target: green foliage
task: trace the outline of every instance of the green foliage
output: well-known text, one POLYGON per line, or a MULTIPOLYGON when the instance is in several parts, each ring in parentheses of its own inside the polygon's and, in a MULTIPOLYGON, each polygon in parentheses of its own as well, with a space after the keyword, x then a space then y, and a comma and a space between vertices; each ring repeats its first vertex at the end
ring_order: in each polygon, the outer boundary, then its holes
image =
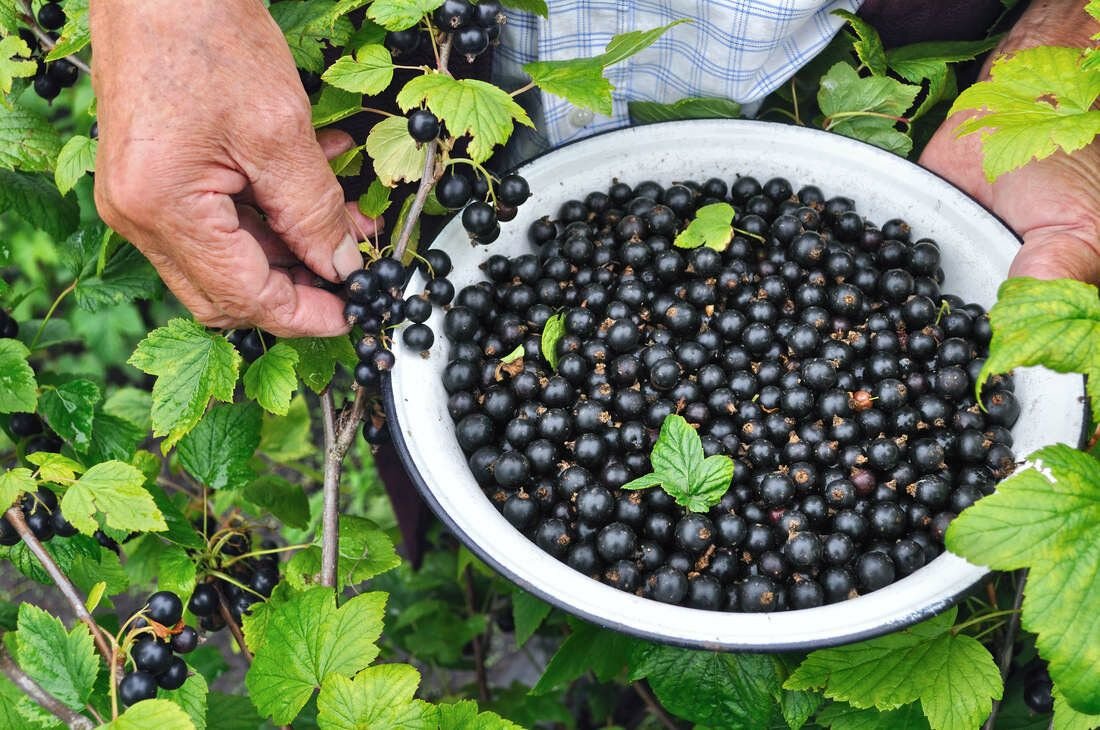
MULTIPOLYGON (((197 730, 203 730, 207 727, 208 697, 209 689, 206 681, 202 674, 195 673, 188 677, 183 686, 175 690, 162 690, 158 692, 158 697, 174 703, 184 710, 197 730)), ((215 728, 221 727, 220 721, 211 726, 215 728)))
POLYGON ((550 365, 552 369, 557 370, 558 361, 557 344, 565 334, 565 312, 560 312, 550 317, 543 327, 540 340, 540 345, 542 356, 550 365))
MULTIPOLYGON (((392 541, 373 523, 366 519, 353 516, 344 516, 339 527, 337 578, 337 587, 356 585, 397 567, 401 562, 394 549, 392 541)), ((321 565, 321 548, 317 545, 298 552, 286 566, 286 580, 296 588, 304 588, 316 584, 321 565)))
POLYGON ((19 607, 18 630, 15 635, 20 666, 45 690, 72 709, 82 709, 90 694, 99 668, 91 635, 85 624, 79 623, 68 633, 59 620, 40 608, 24 603, 19 607))
POLYGON ((966 109, 985 110, 985 115, 970 118, 958 126, 957 133, 963 135, 981 132, 984 172, 990 181, 1031 161, 1047 158, 1058 150, 1069 153, 1084 148, 1100 133, 1100 111, 1093 108, 1100 95, 1100 72, 1081 70, 1081 50, 1072 48, 1040 46, 1017 51, 1010 57, 998 59, 992 67, 989 80, 977 83, 962 92, 952 105, 951 112, 966 109))
POLYGON ((161 730, 195 730, 195 727, 187 713, 181 706, 167 699, 152 699, 137 703, 127 709, 116 719, 102 726, 102 730, 147 730, 152 727, 161 730))
POLYGON ((16 35, 0 39, 0 91, 4 94, 11 92, 13 79, 33 76, 37 67, 35 61, 29 60, 30 49, 24 41, 16 35))
POLYGON ((355 730, 366 727, 400 728, 434 730, 438 722, 436 709, 427 703, 414 698, 421 677, 414 667, 403 664, 387 664, 365 668, 352 679, 337 673, 325 677, 318 699, 318 722, 324 727, 334 730, 355 730))
POLYGON ((837 63, 821 79, 818 103, 825 118, 824 125, 825 129, 870 143, 903 156, 907 155, 912 147, 912 140, 905 134, 897 130, 895 126, 912 104, 921 88, 884 76, 861 77, 854 68, 845 63, 837 63))
POLYGON ((84 534, 92 535, 99 526, 96 518, 98 512, 103 514, 103 524, 115 529, 126 531, 164 531, 167 526, 151 494, 144 489, 145 476, 136 468, 123 462, 107 461, 92 466, 66 489, 61 501, 61 507, 68 520, 84 534))
MULTIPOLYGON (((53 239, 63 239, 75 230, 79 223, 79 210, 73 199, 63 197, 49 178, 41 174, 17 172, 0 169, 0 215, 9 213, 35 228, 43 231, 53 239)), ((5 147, 21 145, 18 139, 0 139, 0 168, 5 166, 5 147)), ((0 125, 2 125, 3 109, 0 105, 0 125)), ((0 137, 5 133, 0 126, 0 137)))
POLYGON ((551 659, 536 685, 531 690, 531 694, 544 694, 559 689, 591 671, 600 682, 609 682, 618 676, 627 665, 636 642, 628 636, 605 630, 586 623, 576 622, 571 633, 551 659))
POLYGON ((376 218, 380 216, 390 207, 391 203, 389 195, 390 191, 378 178, 372 181, 367 190, 358 200, 359 211, 364 215, 371 218, 376 218))
POLYGON ((736 118, 741 117, 741 105, 726 99, 716 98, 686 98, 670 104, 663 104, 655 102, 633 101, 628 103, 628 113, 633 123, 642 124, 689 119, 736 118))
POLYGON ((341 364, 349 370, 353 369, 357 361, 353 347, 347 337, 336 337, 332 338, 304 338, 283 340, 282 342, 296 351, 299 356, 295 368, 303 383, 316 393, 323 391, 333 379, 337 364, 341 364))
POLYGON ((443 0, 374 0, 370 5, 367 12, 368 18, 388 30, 403 30, 415 26, 423 16, 430 13, 443 4, 443 0))
POLYGON ((55 129, 44 117, 21 106, 6 106, 0 103, 0 169, 19 170, 30 172, 43 172, 52 170, 62 145, 59 133, 55 129))
POLYGON ((675 238, 674 245, 681 248, 696 248, 700 246, 706 246, 717 251, 724 251, 729 245, 734 234, 733 221, 737 211, 728 203, 713 203, 702 207, 697 210, 693 219, 675 238))
POLYGON ((358 49, 353 56, 343 56, 331 65, 322 76, 323 80, 335 87, 360 94, 377 94, 389 86, 393 77, 394 66, 388 50, 380 44, 369 44, 358 49))
POLYGON ((515 629, 515 640, 517 648, 522 647, 540 627, 552 610, 550 605, 525 591, 517 589, 512 598, 513 618, 515 629))
POLYGON ((854 51, 861 64, 861 68, 866 68, 873 76, 885 76, 887 69, 887 61, 886 52, 878 33, 869 23, 853 13, 842 10, 834 10, 832 14, 845 19, 848 23, 855 35, 852 45, 854 51))
POLYGON ((729 488, 734 472, 734 461, 728 456, 717 454, 705 458, 700 437, 693 427, 681 416, 673 414, 666 417, 650 457, 654 471, 650 474, 637 478, 623 485, 622 489, 642 489, 659 485, 685 509, 695 512, 704 512, 717 503, 729 488))
POLYGON ((88 14, 88 0, 66 0, 64 6, 66 17, 66 22, 62 29, 53 49, 45 55, 48 62, 75 54, 84 49, 90 42, 90 34, 88 14))
POLYGON ((39 410, 46 422, 55 433, 78 449, 83 450, 91 443, 95 407, 102 398, 99 387, 86 379, 76 379, 63 384, 55 388, 45 388, 39 398, 39 410))
POLYGON ((246 397, 254 400, 268 412, 278 415, 284 415, 288 413, 292 397, 298 386, 298 382, 295 369, 299 358, 297 351, 283 343, 277 343, 251 364, 246 371, 243 378, 246 397))
POLYGON ((30 352, 20 341, 9 339, 0 339, 0 413, 31 412, 35 410, 38 398, 37 385, 34 372, 26 360, 30 352))
POLYGON ((58 191, 63 195, 69 192, 80 178, 87 172, 94 171, 97 145, 97 141, 81 135, 73 135, 61 148, 58 155, 54 177, 58 191))
POLYGON ((216 405, 209 410, 196 427, 180 440, 178 451, 181 465, 200 483, 214 489, 236 489, 244 486, 255 476, 249 462, 259 445, 262 414, 260 407, 250 403, 216 405))

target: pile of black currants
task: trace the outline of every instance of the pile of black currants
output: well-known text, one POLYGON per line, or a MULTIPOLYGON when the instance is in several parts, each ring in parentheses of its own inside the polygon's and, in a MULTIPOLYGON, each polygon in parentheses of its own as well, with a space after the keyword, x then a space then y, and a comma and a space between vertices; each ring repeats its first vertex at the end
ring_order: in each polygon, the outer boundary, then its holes
POLYGON ((555 221, 545 216, 528 229, 536 253, 485 260, 486 281, 462 289, 444 319, 451 358, 442 375, 456 436, 477 482, 507 520, 547 552, 588 576, 654 600, 706 609, 753 612, 816 607, 878 590, 918 570, 941 553, 945 529, 956 514, 987 493, 1015 467, 1010 429, 1019 413, 1010 376, 991 378, 978 405, 974 388, 992 334, 984 308, 941 292, 940 248, 933 240, 916 238, 900 218, 877 226, 861 217, 848 197, 827 198, 813 185, 795 191, 787 180, 740 176, 732 182, 615 184, 562 206, 555 221), (663 422, 677 413, 699 432, 705 455, 726 454, 735 460, 733 483, 708 513, 686 512, 660 487, 639 491, 620 489, 629 481, 652 471, 649 456, 663 422), (676 248, 674 241, 702 205, 728 203, 736 210, 732 238, 725 247, 676 248), (563 330, 553 346, 554 368, 541 348, 550 319, 563 330), (500 359, 523 345, 523 360, 504 369, 500 359))
MULTIPOLYGON (((74 86, 79 76, 79 68, 68 60, 63 59, 47 62, 43 58, 45 54, 37 36, 31 30, 24 28, 19 31, 19 36, 27 45, 31 52, 31 57, 39 63, 33 82, 33 88, 38 96, 48 101, 57 97, 62 89, 74 86)), ((36 17, 41 30, 52 40, 57 41, 59 31, 67 21, 66 13, 58 2, 47 2, 41 6, 36 17)))
POLYGON ((217 548, 218 571, 230 577, 232 581, 216 577, 197 584, 188 602, 188 610, 200 619, 200 627, 205 630, 215 632, 225 628, 226 623, 220 609, 223 600, 230 616, 237 625, 241 625, 242 617, 249 612, 253 605, 270 597, 280 579, 279 569, 278 546, 274 541, 262 541, 258 555, 252 555, 252 539, 246 532, 236 531, 227 534, 221 533, 213 537, 217 548))
POLYGON ((180 689, 189 675, 189 668, 180 655, 192 652, 199 645, 199 635, 195 629, 182 623, 183 605, 179 596, 169 591, 158 591, 150 596, 145 606, 128 624, 133 637, 129 652, 133 670, 125 674, 118 686, 119 699, 127 706, 156 697, 158 688, 169 690, 180 689))
MULTIPOLYGON (((29 529, 40 542, 47 542, 56 536, 71 537, 77 534, 77 530, 62 514, 56 494, 48 487, 40 487, 33 493, 25 493, 20 500, 19 508, 29 529)), ((20 542, 21 537, 5 516, 0 513, 0 546, 12 546, 20 542)), ((15 414, 22 416, 33 414, 15 414)))

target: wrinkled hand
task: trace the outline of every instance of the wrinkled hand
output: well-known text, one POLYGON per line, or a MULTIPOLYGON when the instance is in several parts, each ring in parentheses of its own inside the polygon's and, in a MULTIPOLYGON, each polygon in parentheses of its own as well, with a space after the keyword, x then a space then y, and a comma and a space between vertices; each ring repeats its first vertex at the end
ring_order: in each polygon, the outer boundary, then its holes
POLYGON ((92 0, 90 21, 95 48, 93 81, 97 94, 100 135, 95 184, 96 204, 103 219, 147 255, 169 287, 200 322, 214 327, 258 326, 280 336, 332 336, 346 331, 340 298, 313 286, 314 274, 336 283, 363 264, 356 240, 374 232, 374 223, 348 204, 326 160, 352 148, 352 139, 340 132, 313 133, 308 102, 283 36, 260 0, 92 0))

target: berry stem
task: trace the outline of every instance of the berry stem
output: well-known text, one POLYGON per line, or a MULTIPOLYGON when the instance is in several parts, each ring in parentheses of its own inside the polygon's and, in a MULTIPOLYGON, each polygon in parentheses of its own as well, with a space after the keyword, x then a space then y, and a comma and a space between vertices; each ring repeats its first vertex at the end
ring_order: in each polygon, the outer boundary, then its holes
MULTIPOLYGON (((1002 681, 1006 680, 1011 667, 1013 656, 1013 650, 1020 622, 1020 614, 1027 578, 1027 569, 1015 572, 1014 576, 1016 587, 1013 603, 1013 614, 1009 617, 1003 640, 998 663, 1002 681)), ((981 730, 993 730, 995 725, 1001 701, 994 699, 989 717, 983 725, 981 730)))
POLYGON ((322 545, 321 585, 335 588, 339 549, 338 545, 340 481, 343 461, 357 433, 365 411, 367 400, 366 388, 359 388, 351 405, 337 423, 331 391, 325 390, 320 396, 323 418, 325 453, 323 489, 322 545))
POLYGON ((219 610, 222 617, 234 638, 242 654, 246 659, 250 666, 253 661, 253 656, 248 648, 243 634, 239 625, 237 624, 229 610, 225 596, 220 587, 215 582, 214 586, 218 596, 218 600, 219 610))
POLYGON ((16 505, 7 510, 5 516, 27 546, 43 566, 48 574, 60 590, 78 618, 89 628, 93 639, 101 655, 110 663, 112 659, 112 650, 99 626, 92 617, 75 587, 27 525, 21 509, 16 505))
MULTIPOLYGON (((43 46, 49 51, 55 47, 56 43, 39 25, 30 6, 29 0, 21 0, 20 5, 23 14, 23 18, 31 31, 43 46)), ((81 70, 90 75, 92 70, 85 62, 75 55, 71 55, 64 58, 81 70)))
POLYGON ((520 95, 534 88, 535 88, 535 83, 532 81, 511 92, 510 91, 510 96, 515 97, 520 95))
POLYGON ((644 683, 640 681, 631 682, 631 687, 643 702, 655 718, 668 730, 680 730, 677 724, 660 705, 644 683))
POLYGON ((57 308, 65 297, 74 290, 79 282, 79 278, 77 278, 65 289, 56 297, 43 319, 30 346, 31 351, 35 350, 41 338, 45 331, 46 326, 57 308))
POLYGON ((94 726, 91 720, 73 711, 47 692, 30 677, 13 661, 4 645, 0 641, 0 672, 5 676, 25 694, 56 717, 70 728, 77 730, 91 730, 94 726))

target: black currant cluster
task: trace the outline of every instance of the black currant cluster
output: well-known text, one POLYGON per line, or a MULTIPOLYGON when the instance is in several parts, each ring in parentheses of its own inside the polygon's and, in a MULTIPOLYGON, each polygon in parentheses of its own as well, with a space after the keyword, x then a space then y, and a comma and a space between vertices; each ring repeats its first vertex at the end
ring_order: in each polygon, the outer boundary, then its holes
POLYGON ((509 174, 500 179, 493 191, 488 179, 476 174, 471 179, 463 169, 453 166, 438 180, 435 191, 438 199, 442 205, 453 210, 462 208, 461 219, 463 225, 473 243, 487 245, 497 240, 501 232, 500 223, 512 220, 518 214, 518 208, 530 197, 530 187, 525 178, 516 174, 509 174))
POLYGON ((188 610, 200 619, 200 627, 207 631, 219 631, 227 626, 220 610, 220 603, 224 600, 230 616, 239 625, 254 604, 269 597, 280 580, 278 554, 272 551, 279 549, 275 542, 266 540, 261 543, 260 554, 252 556, 252 539, 245 531, 216 532, 210 539, 217 548, 217 569, 231 577, 232 581, 213 577, 208 581, 197 584, 188 602, 188 610))
MULTIPOLYGON (((37 61, 38 67, 33 82, 33 87, 38 96, 48 101, 57 97, 62 89, 74 86, 79 76, 79 69, 72 63, 64 58, 49 62, 44 61, 45 54, 36 35, 27 28, 19 30, 19 36, 31 50, 33 59, 37 61)), ((58 2, 46 2, 39 10, 37 17, 38 24, 52 40, 57 40, 59 31, 66 23, 66 14, 58 2)))
POLYGON ((20 330, 19 323, 6 311, 0 309, 0 339, 13 339, 17 338, 20 330))
MULTIPOLYGON (((56 536, 69 537, 76 535, 77 531, 62 514, 56 494, 48 487, 41 487, 34 493, 25 493, 18 504, 29 529, 39 541, 46 542, 56 536)), ((5 517, 0 513, 0 546, 13 546, 21 540, 20 535, 5 517)))
POLYGON ((1047 714, 1053 711, 1054 702, 1053 695, 1053 684, 1046 663, 1037 658, 1025 668, 1023 679, 1024 683, 1024 702, 1030 710, 1038 714, 1047 714))
POLYGON ((158 688, 169 690, 180 689, 189 675, 189 668, 180 655, 193 651, 199 645, 199 635, 195 629, 182 623, 183 605, 179 596, 169 591, 158 591, 150 596, 145 606, 128 624, 133 639, 129 651, 133 670, 125 674, 118 686, 118 698, 127 706, 156 697, 158 688))
POLYGON ((462 0, 444 0, 442 5, 433 13, 433 23, 438 31, 449 36, 453 52, 462 56, 470 63, 492 45, 498 42, 502 25, 505 20, 502 4, 496 0, 489 0, 475 4, 462 0))
POLYGON ((444 320, 451 358, 442 375, 457 439, 477 481, 509 522, 548 552, 586 575, 651 599, 713 610, 764 611, 808 608, 874 591, 916 571, 942 552, 943 534, 953 516, 987 493, 1015 467, 1010 429, 1019 413, 1011 379, 1000 375, 985 386, 984 409, 974 400, 974 387, 992 332, 984 309, 941 292, 940 248, 930 239, 913 240, 908 224, 897 218, 876 226, 859 215, 848 197, 826 198, 816 186, 794 191, 788 180, 743 178, 662 185, 649 181, 633 187, 621 182, 561 206, 557 221, 541 217, 528 230, 538 252, 509 258, 492 255, 482 266, 489 279, 461 290, 444 320), (622 490, 624 483, 652 471, 649 454, 668 415, 679 414, 699 431, 705 455, 725 454, 735 459, 734 482, 708 514, 686 512, 662 489, 622 490), (676 248, 672 242, 700 206, 719 201, 735 206, 735 234, 725 250, 676 248), (541 333, 557 314, 565 329, 555 347, 556 369, 541 354, 541 333), (501 368, 500 357, 524 345, 523 367, 501 368))
POLYGON ((227 339, 238 351, 246 362, 252 363, 267 352, 277 341, 276 337, 265 331, 258 329, 237 329, 227 334, 227 339))

